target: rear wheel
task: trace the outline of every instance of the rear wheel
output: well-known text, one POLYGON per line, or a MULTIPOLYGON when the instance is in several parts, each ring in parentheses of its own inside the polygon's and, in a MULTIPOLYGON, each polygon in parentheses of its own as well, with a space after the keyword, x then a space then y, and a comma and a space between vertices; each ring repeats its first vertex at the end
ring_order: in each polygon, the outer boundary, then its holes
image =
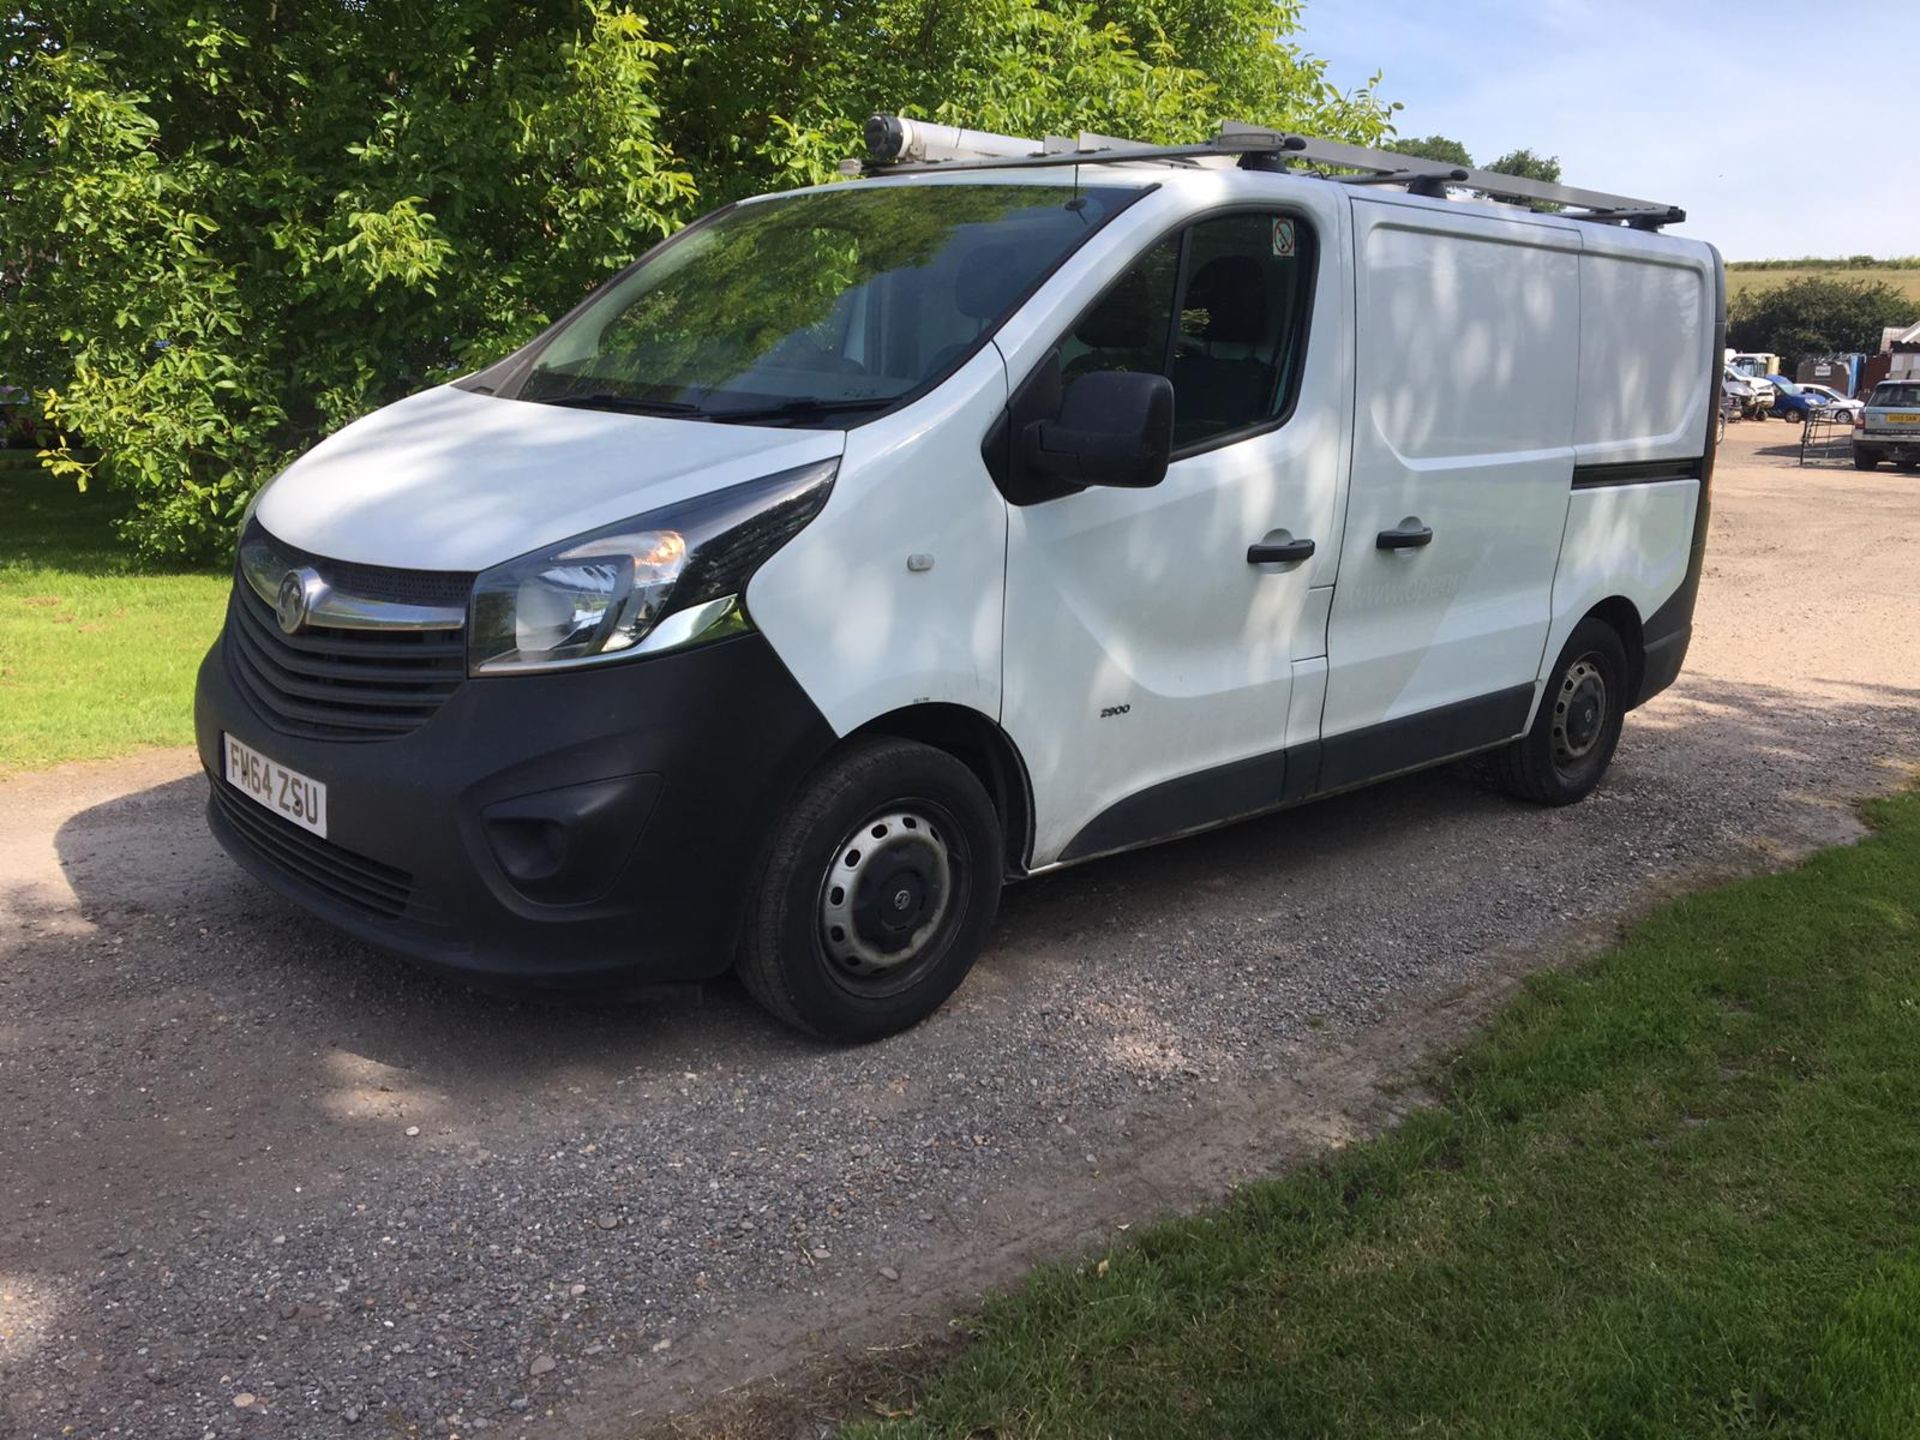
POLYGON ((762 860, 745 919, 737 969, 751 993, 778 1018, 825 1039, 852 1042, 872 1040, 908 1028, 936 1010, 962 981, 986 940, 997 909, 1002 873, 1001 831, 992 802, 972 771, 948 754, 914 742, 878 737, 852 742, 815 773, 775 828, 762 860))
POLYGON ((1488 771, 1499 786, 1516 797, 1547 805, 1566 805, 1582 799, 1598 785, 1616 750, 1628 699, 1628 668, 1624 644, 1611 626, 1590 617, 1578 625, 1562 651, 1529 732, 1489 756, 1488 771))
POLYGON ((1872 453, 1862 452, 1856 448, 1852 457, 1855 468, 1859 470, 1868 471, 1875 469, 1878 463, 1878 457, 1872 453))

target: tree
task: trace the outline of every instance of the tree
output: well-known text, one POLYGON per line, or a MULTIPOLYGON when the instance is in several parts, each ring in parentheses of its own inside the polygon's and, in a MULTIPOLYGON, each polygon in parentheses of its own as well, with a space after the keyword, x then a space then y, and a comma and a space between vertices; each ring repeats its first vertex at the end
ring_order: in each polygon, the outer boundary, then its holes
MULTIPOLYGON (((252 492, 307 443, 377 404, 499 352, 573 300, 590 280, 663 235, 693 201, 693 181, 659 137, 658 67, 667 52, 634 15, 581 5, 312 6, 63 0, 32 7, 43 36, 31 58, 0 73, 8 142, 0 230, 10 300, 0 321, 0 372, 34 384, 55 427, 98 447, 100 477, 136 493, 131 534, 150 554, 208 552, 252 492)), ((85 484, 97 468, 70 448, 55 450, 50 468, 85 484)))
MULTIPOLYGON (((1557 157, 1543 157, 1528 149, 1522 148, 1504 154, 1486 167, 1489 171, 1549 183, 1558 183, 1561 178, 1561 167, 1557 157)), ((1542 212, 1557 212, 1563 207, 1551 201, 1527 201, 1528 208, 1542 212)))
POLYGON ((615 269, 702 210, 745 193, 828 180, 877 108, 1026 134, 1089 128, 1161 140, 1196 139, 1226 116, 1375 143, 1392 113, 1368 87, 1342 93, 1294 42, 1300 0, 860 0, 810 9, 767 0, 661 0, 641 14, 615 0, 471 0, 371 5, 348 0, 25 0, 8 12, 0 71, 0 381, 32 384, 65 444, 51 451, 50 468, 83 484, 94 478, 135 492, 129 536, 151 555, 211 554, 257 487, 314 440, 379 404, 482 364, 533 335, 615 269))
POLYGON ((1473 161, 1470 154, 1461 142, 1436 134, 1423 139, 1399 138, 1392 141, 1387 147, 1395 153, 1421 158, 1469 169, 1473 168, 1473 161))
POLYGON ((1808 276, 1771 287, 1747 291, 1735 296, 1729 308, 1728 342, 1741 351, 1778 354, 1789 365, 1803 358, 1878 350, 1882 332, 1886 327, 1911 325, 1920 319, 1920 304, 1887 283, 1808 276))

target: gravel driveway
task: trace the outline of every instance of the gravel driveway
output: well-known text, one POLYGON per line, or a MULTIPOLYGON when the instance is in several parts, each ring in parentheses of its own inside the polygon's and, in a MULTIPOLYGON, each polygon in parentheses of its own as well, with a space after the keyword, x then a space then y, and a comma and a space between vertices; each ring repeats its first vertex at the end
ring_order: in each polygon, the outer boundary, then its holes
POLYGON ((183 751, 0 781, 0 1434, 14 1436, 632 1435, 640 1421, 827 1351, 907 1341, 1041 1253, 1060 1253, 1376 1126, 1396 1113, 1419 1058, 1452 1041, 1520 974, 1592 944, 1663 893, 1857 833, 1849 800, 1899 783, 1920 756, 1920 478, 1794 469, 1784 425, 1734 426, 1723 456, 1696 642, 1682 684, 1631 718, 1610 782, 1588 803, 1562 812, 1518 807, 1441 771, 1011 890, 996 945, 949 1008, 915 1032, 859 1051, 828 1051, 779 1031, 729 984, 651 994, 630 1006, 556 1007, 473 996, 350 943, 258 890, 216 852, 200 820, 204 783, 183 751))

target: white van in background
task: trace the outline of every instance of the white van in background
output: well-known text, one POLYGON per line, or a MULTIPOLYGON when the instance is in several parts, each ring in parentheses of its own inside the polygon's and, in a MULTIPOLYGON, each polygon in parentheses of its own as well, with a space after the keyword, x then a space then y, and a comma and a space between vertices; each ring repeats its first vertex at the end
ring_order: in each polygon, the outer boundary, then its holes
POLYGON ((1712 247, 1659 234, 1667 208, 1245 128, 1174 150, 938 133, 883 119, 867 179, 732 204, 657 247, 524 349, 480 373, 389 406, 319 444, 264 491, 243 529, 228 625, 200 672, 197 721, 215 835, 263 882, 356 935, 448 969, 549 983, 614 975, 686 980, 736 968, 774 1013, 821 1036, 867 1039, 916 1023, 958 986, 989 934, 1002 883, 1479 752, 1507 790, 1548 805, 1579 800, 1607 770, 1626 712, 1674 680, 1686 652, 1703 548, 1722 362, 1723 272, 1712 247), (1447 197, 1451 184, 1570 206, 1560 214, 1447 197), (1369 172, 1367 184, 1286 169, 1297 159, 1369 172))

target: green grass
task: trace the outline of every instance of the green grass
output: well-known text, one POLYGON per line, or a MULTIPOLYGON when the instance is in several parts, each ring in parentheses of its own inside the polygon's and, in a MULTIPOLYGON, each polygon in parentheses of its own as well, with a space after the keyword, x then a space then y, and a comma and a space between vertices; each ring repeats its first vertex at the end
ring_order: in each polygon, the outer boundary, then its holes
POLYGON ((853 1437, 1490 1437, 1914 1436, 1920 1433, 1920 796, 1875 805, 1876 838, 1817 856, 1801 869, 1671 903, 1596 963, 1539 979, 1440 1079, 1440 1105, 1294 1178, 1247 1188, 1225 1212, 1150 1229, 1097 1267, 1047 1269, 982 1314, 974 1341, 927 1383, 912 1420, 856 1426, 853 1437))
POLYGON ((140 569, 110 532, 119 508, 98 491, 85 495, 36 468, 0 464, 0 774, 70 760, 113 756, 147 746, 190 743, 193 673, 220 626, 228 583, 227 572, 155 572, 140 569))
POLYGON ((1729 266, 1727 274, 1729 299, 1750 290, 1773 288, 1791 281, 1813 276, 1846 281, 1882 282, 1890 285, 1910 300, 1920 302, 1920 268, 1892 268, 1883 266, 1849 267, 1839 262, 1828 264, 1811 263, 1762 269, 1740 268, 1737 263, 1729 266))

